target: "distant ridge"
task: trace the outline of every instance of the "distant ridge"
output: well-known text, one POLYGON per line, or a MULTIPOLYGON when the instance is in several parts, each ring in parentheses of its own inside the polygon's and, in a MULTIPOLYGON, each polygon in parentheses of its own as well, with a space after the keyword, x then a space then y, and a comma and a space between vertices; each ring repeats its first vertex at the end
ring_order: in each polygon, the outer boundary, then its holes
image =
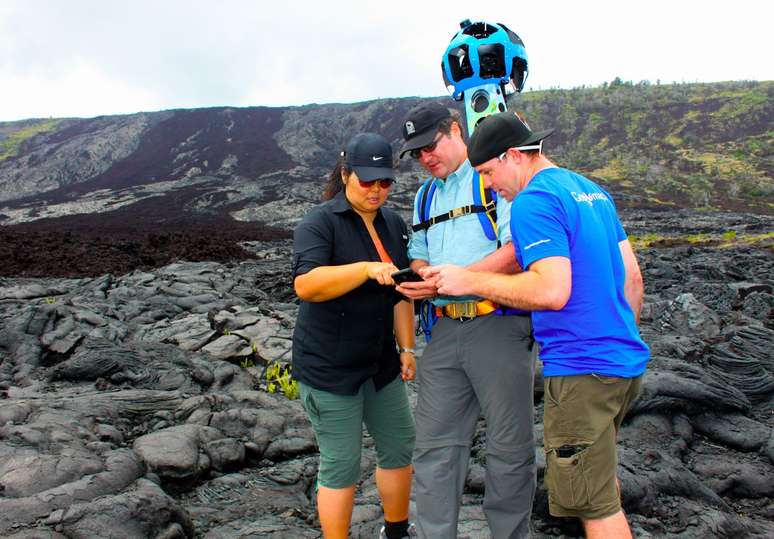
MULTIPOLYGON (((401 119, 421 98, 404 98, 355 103, 276 108, 263 107, 186 109, 81 119, 50 119, 0 123, 0 223, 11 224, 72 215, 121 213, 122 223, 132 216, 161 223, 218 215, 245 221, 258 220, 289 228, 318 198, 320 184, 346 139, 357 131, 369 130, 383 133, 399 146, 401 119), (278 211, 277 199, 289 210, 278 211)), ((732 82, 701 84, 634 84, 617 79, 601 87, 527 92, 512 99, 509 105, 525 115, 534 128, 555 127, 557 132, 548 140, 547 152, 557 163, 580 171, 608 187, 620 205, 634 207, 702 208, 774 214, 774 157, 774 82, 732 82)), ((425 174, 413 163, 404 160, 394 202, 407 210, 416 182, 425 174)), ((455 107, 451 98, 434 99, 455 107)))

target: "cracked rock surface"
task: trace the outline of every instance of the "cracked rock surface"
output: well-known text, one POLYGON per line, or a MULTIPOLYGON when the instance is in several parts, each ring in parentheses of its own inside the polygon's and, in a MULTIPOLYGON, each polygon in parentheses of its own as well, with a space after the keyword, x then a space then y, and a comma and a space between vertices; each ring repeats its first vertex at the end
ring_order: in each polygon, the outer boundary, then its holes
MULTIPOLYGON (((80 279, 0 279, 0 537, 315 538, 320 536, 314 500, 317 458, 315 438, 300 403, 267 391, 262 368, 270 361, 289 362, 297 307, 289 284, 289 243, 251 244, 254 258, 235 263, 177 262, 158 269, 80 279)), ((636 401, 619 437, 619 470, 624 508, 638 537, 771 537, 774 533, 774 321, 774 258, 770 251, 739 246, 723 249, 685 245, 648 248, 638 253, 647 287, 641 332, 653 351, 640 398, 636 401)), ((470 469, 460 515, 459 537, 490 537, 482 507, 486 461, 484 427, 480 424, 473 442, 470 469)), ((351 536, 376 538, 382 517, 373 474, 376 454, 367 433, 351 536)), ((532 521, 535 537, 578 537, 582 532, 575 522, 549 517, 542 479, 542 379, 535 386, 538 481, 532 521)), ((631 233, 655 227, 648 213, 628 213, 623 220, 631 233)), ((659 227, 686 227, 683 219, 660 218, 659 227)), ((411 383, 408 391, 413 404, 417 388, 411 383)))

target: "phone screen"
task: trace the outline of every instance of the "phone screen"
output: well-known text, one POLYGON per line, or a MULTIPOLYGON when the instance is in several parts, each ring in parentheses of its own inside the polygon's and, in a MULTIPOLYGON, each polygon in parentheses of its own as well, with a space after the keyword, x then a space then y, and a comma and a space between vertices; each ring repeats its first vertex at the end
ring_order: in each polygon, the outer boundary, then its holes
POLYGON ((421 276, 415 272, 411 268, 407 268, 391 274, 392 279, 398 284, 405 282, 418 282, 424 280, 421 276))

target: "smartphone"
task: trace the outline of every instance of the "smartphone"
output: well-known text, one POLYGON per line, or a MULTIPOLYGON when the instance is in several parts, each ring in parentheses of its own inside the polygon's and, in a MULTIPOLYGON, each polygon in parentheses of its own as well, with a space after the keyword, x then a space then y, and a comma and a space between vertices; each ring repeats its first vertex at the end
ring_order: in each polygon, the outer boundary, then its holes
POLYGON ((396 284, 400 284, 406 282, 418 282, 424 280, 419 274, 415 272, 410 268, 405 268, 391 274, 392 279, 394 280, 396 284))

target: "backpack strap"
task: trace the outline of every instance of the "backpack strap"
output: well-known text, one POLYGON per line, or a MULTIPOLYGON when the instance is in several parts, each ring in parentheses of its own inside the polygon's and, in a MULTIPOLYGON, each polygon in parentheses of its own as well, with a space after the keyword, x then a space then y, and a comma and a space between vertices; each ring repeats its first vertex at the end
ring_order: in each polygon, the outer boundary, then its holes
POLYGON ((474 205, 480 206, 484 208, 484 212, 478 213, 478 217, 485 235, 490 240, 494 241, 498 240, 497 231, 497 211, 496 213, 497 196, 496 192, 490 188, 485 188, 482 181, 479 173, 475 170, 472 185, 474 205))
MULTIPOLYGON (((437 185, 433 180, 435 178, 429 177, 420 188, 420 192, 418 196, 419 203, 417 208, 419 224, 411 226, 414 232, 430 227, 417 228, 427 222, 432 201, 437 185)), ((417 337, 422 333, 426 343, 430 341, 433 326, 436 320, 434 305, 429 299, 423 299, 414 305, 418 310, 419 318, 419 322, 416 332, 417 337)))
POLYGON ((438 185, 431 178, 426 180, 420 188, 418 209, 418 224, 411 226, 414 232, 425 230, 438 223, 473 213, 478 215, 484 233, 489 240, 498 241, 496 221, 497 222, 496 208, 497 194, 491 189, 484 189, 479 173, 475 170, 472 184, 473 204, 455 208, 445 213, 428 218, 433 196, 438 185))
MULTIPOLYGON (((419 224, 411 226, 413 231, 425 230, 437 223, 472 213, 477 213, 483 230, 488 239, 499 241, 497 234, 497 215, 496 211, 497 195, 493 189, 484 189, 479 173, 475 170, 472 185, 474 204, 453 209, 446 213, 429 218, 430 208, 437 185, 432 177, 425 181, 420 188, 417 199, 419 203, 417 209, 419 224)), ((417 330, 417 335, 423 334, 426 342, 430 342, 433 327, 438 318, 433 303, 428 299, 419 301, 419 324, 417 330)))
POLYGON ((482 205, 475 205, 471 204, 453 209, 443 214, 438 215, 412 226, 412 230, 415 232, 427 229, 434 225, 448 220, 475 213, 482 214, 488 212, 487 208, 482 205))
MULTIPOLYGON (((432 177, 426 180, 420 188, 420 192, 418 210, 419 225, 428 220, 431 203, 437 187, 432 177)), ((418 230, 411 227, 414 231, 418 230)))
POLYGON ((438 319, 435 308, 431 301, 428 299, 420 300, 419 307, 419 323, 416 332, 416 336, 424 335, 425 343, 429 342, 431 339, 432 329, 438 319))

